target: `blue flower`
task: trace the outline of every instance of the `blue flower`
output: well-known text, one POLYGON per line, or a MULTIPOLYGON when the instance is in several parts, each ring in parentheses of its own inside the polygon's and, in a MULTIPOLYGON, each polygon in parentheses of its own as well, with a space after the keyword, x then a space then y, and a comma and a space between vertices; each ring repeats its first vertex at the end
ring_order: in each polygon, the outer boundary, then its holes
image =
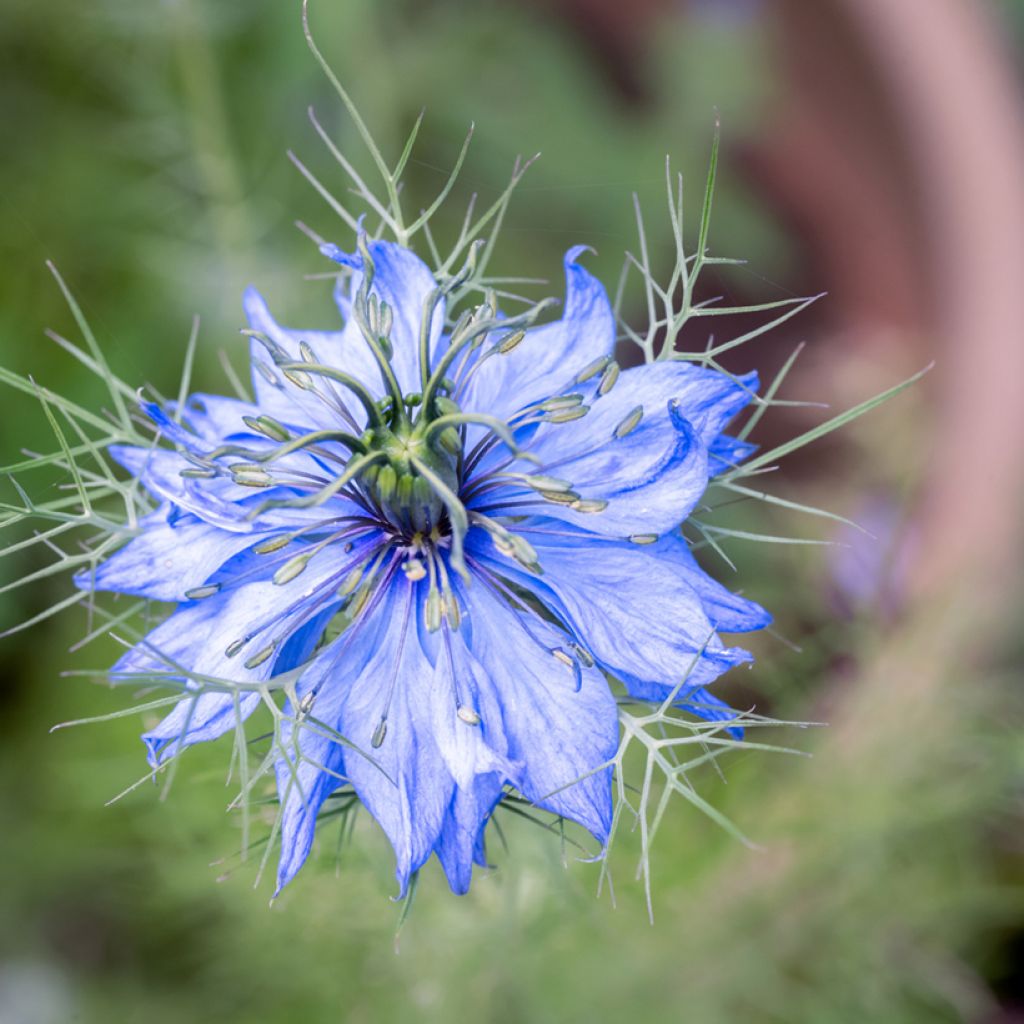
POLYGON ((349 784, 394 845, 399 888, 436 852, 454 891, 467 891, 474 863, 485 863, 483 833, 490 815, 509 786, 544 809, 577 822, 605 845, 611 825, 611 767, 618 744, 618 707, 607 679, 617 679, 636 699, 662 701, 671 695, 699 715, 727 721, 733 714, 704 687, 750 654, 724 644, 717 633, 759 629, 770 620, 761 607, 724 589, 700 569, 679 529, 715 474, 746 455, 750 447, 721 433, 757 390, 756 375, 737 379, 683 362, 665 361, 623 370, 612 360, 616 324, 604 289, 578 262, 580 248, 565 257, 566 299, 561 320, 533 327, 535 313, 503 317, 492 298, 464 313, 447 330, 446 305, 461 279, 437 280, 411 250, 362 237, 356 255, 324 249, 351 272, 335 294, 344 326, 331 332, 282 329, 253 289, 243 297, 251 336, 253 402, 196 394, 180 409, 143 405, 171 448, 117 447, 111 453, 159 503, 134 538, 79 584, 176 603, 176 609, 115 665, 114 677, 160 676, 181 681, 186 696, 144 739, 154 767, 184 747, 231 731, 276 688, 288 696, 274 764, 281 807, 278 887, 290 882, 310 852, 319 808, 338 787, 349 784))

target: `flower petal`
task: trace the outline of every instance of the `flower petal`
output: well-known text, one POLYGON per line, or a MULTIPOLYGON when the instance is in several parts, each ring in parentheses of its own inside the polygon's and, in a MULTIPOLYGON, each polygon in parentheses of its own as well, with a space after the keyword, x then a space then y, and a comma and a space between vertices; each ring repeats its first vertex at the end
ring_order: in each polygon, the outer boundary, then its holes
POLYGON ((496 553, 476 530, 467 548, 486 565, 537 595, 568 627, 580 645, 594 657, 602 668, 623 682, 632 695, 639 696, 638 687, 654 685, 662 700, 685 681, 687 690, 706 685, 733 666, 752 660, 750 654, 742 649, 724 647, 697 594, 677 567, 650 554, 650 548, 597 541, 594 537, 553 520, 532 520, 518 528, 536 550, 544 575, 531 575, 510 559, 496 553))
MULTIPOLYGON (((413 251, 393 243, 379 240, 367 242, 374 269, 371 293, 376 295, 379 302, 386 303, 392 311, 393 323, 390 338, 393 351, 392 366, 403 393, 422 391, 419 345, 426 301, 438 284, 429 268, 413 251)), ((321 251, 337 262, 354 269, 348 292, 354 298, 362 282, 362 256, 345 253, 336 246, 325 246, 321 251)), ((364 371, 360 379, 375 390, 380 386, 380 373, 354 321, 350 319, 346 326, 346 335, 353 338, 363 349, 373 368, 372 372, 364 371)), ((432 315, 428 339, 428 346, 433 366, 442 338, 445 305, 443 301, 437 304, 432 315)))
POLYGON ((507 758, 522 765, 515 783, 525 797, 541 807, 580 823, 603 845, 607 840, 611 822, 611 767, 601 767, 614 757, 618 744, 618 716, 615 702, 604 678, 596 668, 583 668, 578 677, 551 653, 566 646, 566 636, 539 618, 525 619, 478 580, 465 595, 470 620, 451 639, 457 666, 471 663, 463 645, 486 674, 501 710, 502 727, 508 743, 507 758))
POLYGON ((569 389, 578 373, 599 357, 611 357, 615 342, 615 319, 603 285, 576 261, 586 247, 577 245, 564 255, 566 294, 563 317, 558 321, 528 330, 523 341, 507 354, 484 359, 469 380, 462 403, 466 409, 482 411, 506 419, 520 409, 569 389))
MULTIPOLYGON (((395 851, 397 880, 403 894, 411 875, 429 858, 439 837, 455 785, 433 736, 430 703, 422 691, 433 677, 433 669, 420 646, 415 622, 412 584, 394 583, 367 625, 354 636, 342 635, 329 652, 323 652, 302 680, 302 693, 318 693, 311 714, 367 754, 326 750, 324 738, 304 731, 297 744, 302 758, 318 764, 318 757, 330 754, 330 765, 341 766, 360 798, 387 835, 395 851), (371 743, 386 713, 387 729, 382 742, 375 749, 371 743)), ((278 879, 279 887, 287 884, 309 852, 315 809, 307 794, 304 807, 288 763, 278 763, 278 782, 288 833, 283 835, 282 859, 278 879)), ((314 779, 310 787, 315 797, 329 784, 314 779)))
POLYGON ((143 531, 99 565, 94 571, 82 571, 74 577, 76 585, 83 589, 124 593, 161 601, 180 602, 187 600, 186 592, 203 585, 227 561, 256 542, 258 538, 248 534, 223 530, 190 516, 169 522, 170 505, 165 505, 139 522, 143 531))
POLYGON ((647 549, 653 556, 672 567, 700 597, 704 610, 715 629, 725 632, 749 632, 764 628, 772 622, 772 615, 757 603, 732 592, 701 569, 690 549, 689 545, 678 529, 669 532, 647 549))

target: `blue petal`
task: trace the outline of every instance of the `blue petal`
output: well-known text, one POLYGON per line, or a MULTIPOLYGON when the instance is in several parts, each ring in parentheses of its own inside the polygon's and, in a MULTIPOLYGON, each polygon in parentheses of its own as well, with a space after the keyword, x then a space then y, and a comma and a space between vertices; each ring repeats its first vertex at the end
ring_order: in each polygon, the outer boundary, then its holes
MULTIPOLYGON (((283 328, 275 321, 260 293, 250 286, 243 295, 243 308, 251 328, 265 334, 294 361, 301 361, 300 342, 305 340, 321 363, 341 370, 357 378, 377 393, 381 393, 379 369, 353 321, 340 331, 329 332, 283 328)), ((291 385, 273 365, 273 358, 262 343, 253 339, 250 346, 253 391, 260 410, 287 425, 303 429, 338 429, 339 413, 314 393, 291 385), (278 383, 271 383, 256 366, 261 364, 278 383)), ((360 425, 366 416, 357 401, 342 388, 336 392, 360 425)))
POLYGON ((160 449, 112 445, 107 449, 112 458, 141 482, 148 491, 163 500, 169 501, 212 525, 234 532, 249 533, 254 528, 246 509, 236 503, 242 499, 253 496, 251 490, 235 484, 226 477, 198 480, 183 478, 180 473, 191 465, 176 452, 160 449))
POLYGON ((75 584, 83 589, 124 593, 161 601, 178 602, 186 600, 185 593, 204 584, 227 561, 256 542, 257 538, 250 534, 225 531, 191 517, 168 522, 170 506, 166 505, 140 521, 141 533, 99 565, 94 571, 83 571, 75 576, 75 584))
MULTIPOLYGON (((261 682, 303 661, 318 638, 315 628, 327 611, 337 606, 333 595, 340 568, 328 557, 314 558, 302 576, 302 590, 264 580, 244 584, 210 597, 182 605, 118 661, 111 671, 112 677, 155 676, 169 681, 186 679, 190 690, 200 685, 192 677, 218 680, 226 692, 202 694, 198 709, 202 713, 182 739, 182 746, 212 738, 234 723, 232 685, 261 682), (268 647, 276 641, 274 654, 258 665, 247 669, 245 661, 268 647), (241 651, 231 657, 226 651, 235 640, 252 637, 241 651)), ((157 729, 144 735, 153 756, 162 758, 172 751, 164 742, 179 739, 185 715, 180 706, 157 729)), ((187 705, 193 699, 188 694, 183 699, 187 705)))
MULTIPOLYGON (((419 347, 420 330, 426 299, 438 285, 430 269, 410 250, 389 242, 371 241, 368 246, 374 265, 372 294, 391 307, 393 323, 390 339, 393 351, 392 366, 403 393, 421 390, 419 347)), ((342 292, 336 295, 340 312, 347 320, 342 331, 325 332, 283 328, 276 323, 259 294, 252 287, 245 292, 244 307, 251 326, 265 333, 287 352, 298 358, 298 341, 306 341, 320 360, 357 378, 377 396, 385 394, 380 368, 355 321, 349 317, 351 301, 362 281, 362 260, 358 254, 347 254, 334 247, 327 247, 328 254, 336 261, 354 269, 346 294, 342 292)), ((267 410, 277 408, 288 423, 297 413, 288 411, 297 403, 318 424, 328 408, 313 397, 292 387, 274 388, 254 369, 253 384, 258 403, 267 410)), ((428 341, 431 358, 436 357, 442 338, 445 303, 439 301, 432 316, 428 341)), ((254 341, 251 354, 265 363, 269 360, 264 346, 254 341)), ((357 403, 349 401, 349 409, 362 415, 357 403)))
POLYGON ((470 535, 468 549, 484 563, 537 595, 562 621, 604 669, 623 682, 631 694, 639 695, 637 688, 657 684, 662 700, 685 680, 687 689, 706 685, 735 665, 753 660, 746 650, 724 647, 698 596, 675 566, 649 554, 650 548, 604 542, 556 521, 537 519, 521 525, 522 535, 534 546, 544 573, 539 577, 527 573, 512 560, 496 554, 479 529, 470 535))
MULTIPOLYGON (((403 893, 410 877, 429 858, 439 837, 455 784, 434 738, 429 697, 433 669, 419 645, 411 599, 411 585, 394 585, 366 625, 352 636, 344 634, 302 677, 302 691, 317 693, 311 715, 357 747, 340 750, 331 736, 304 728, 297 743, 301 757, 313 765, 322 764, 349 779, 364 805, 383 828, 396 852, 396 876, 403 893), (382 744, 374 749, 371 741, 387 709, 387 732, 382 744)), ((312 839, 318 797, 322 800, 337 784, 318 779, 314 769, 307 773, 312 784, 303 786, 305 801, 294 778, 303 779, 301 762, 292 772, 287 761, 279 759, 277 774, 284 815, 282 822, 282 857, 278 877, 279 888, 288 883, 305 859, 312 839)))
POLYGON ((723 434, 718 436, 711 444, 709 448, 709 470, 711 475, 715 476, 737 466, 757 450, 757 445, 723 434))
POLYGON ((707 615, 715 629, 725 632, 748 632, 762 629, 772 622, 771 614, 755 602, 733 593, 701 569, 692 553, 686 540, 678 530, 669 532, 648 549, 654 556, 673 567, 700 597, 707 615))
POLYGON ((543 808, 582 824, 602 844, 606 843, 611 825, 611 767, 602 767, 614 757, 618 744, 618 718, 616 705, 603 675, 595 668, 585 669, 577 676, 551 653, 566 646, 566 636, 538 618, 525 619, 478 582, 467 594, 468 622, 451 639, 457 665, 477 663, 486 674, 501 710, 501 723, 508 745, 507 758, 522 765, 516 784, 525 797, 543 808))
POLYGON ((528 331, 522 342, 508 354, 485 359, 470 379, 463 402, 464 407, 504 418, 529 405, 569 389, 578 373, 598 358, 611 356, 615 342, 615 319, 603 285, 576 261, 586 247, 578 246, 569 250, 564 257, 566 296, 563 316, 560 320, 528 331))
MULTIPOLYGON (((757 376, 749 375, 737 383, 725 375, 680 362, 650 364, 624 371, 610 394, 595 398, 587 415, 567 423, 543 425, 527 442, 529 451, 540 458, 539 472, 569 480, 584 499, 608 502, 603 512, 585 515, 569 507, 547 504, 524 488, 508 487, 475 502, 480 509, 512 499, 531 501, 523 511, 538 510, 606 535, 623 537, 635 533, 664 533, 686 518, 706 488, 708 479, 707 444, 712 442, 735 412, 748 401, 757 376), (627 432, 621 429, 641 409, 640 421, 627 432)), ((504 455, 498 450, 479 467, 478 475, 497 467, 504 455)))

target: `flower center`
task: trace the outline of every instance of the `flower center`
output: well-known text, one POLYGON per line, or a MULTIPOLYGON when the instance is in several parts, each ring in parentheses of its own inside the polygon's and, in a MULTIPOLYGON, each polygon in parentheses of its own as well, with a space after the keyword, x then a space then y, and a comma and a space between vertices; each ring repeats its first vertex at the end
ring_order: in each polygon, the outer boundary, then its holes
POLYGON ((361 439, 371 463, 360 475, 359 481, 384 518, 407 539, 415 535, 428 535, 436 531, 446 533, 450 530, 443 496, 445 489, 454 495, 458 489, 457 457, 462 451, 457 431, 454 446, 448 438, 448 450, 431 443, 423 426, 407 427, 403 425, 396 428, 381 426, 367 430, 361 439))

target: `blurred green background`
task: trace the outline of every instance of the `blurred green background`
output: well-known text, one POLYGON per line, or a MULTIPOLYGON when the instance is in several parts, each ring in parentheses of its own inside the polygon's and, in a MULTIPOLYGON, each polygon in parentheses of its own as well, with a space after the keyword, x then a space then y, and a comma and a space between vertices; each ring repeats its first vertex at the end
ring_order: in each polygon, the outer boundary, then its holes
MULTIPOLYGON (((454 898, 431 866, 396 952, 390 853, 368 819, 339 857, 327 832, 301 878, 268 910, 270 885, 237 859, 238 821, 224 813, 226 746, 191 752, 166 803, 147 786, 108 808, 103 804, 145 770, 135 720, 47 734, 55 722, 117 709, 127 696, 60 673, 113 661, 113 642, 69 654, 85 623, 73 613, 0 643, 0 1024, 65 1022, 508 1021, 990 1022, 1024 1020, 1021 835, 1020 644, 1013 539, 988 522, 945 524, 943 480, 966 469, 933 460, 937 422, 984 419, 945 398, 958 383, 944 330, 952 294, 932 256, 942 248, 941 175, 904 120, 913 86, 891 69, 916 67, 913 32, 889 53, 849 3, 660 3, 313 0, 312 19, 319 42, 392 159, 422 106, 428 115, 410 172, 409 194, 422 203, 441 185, 471 120, 477 133, 444 230, 454 230, 470 192, 496 197, 517 154, 544 153, 513 200, 499 269, 559 283, 561 252, 580 241, 598 249, 590 265, 613 287, 625 248, 635 247, 631 192, 642 199, 654 258, 666 257, 668 222, 661 214, 664 154, 685 174, 695 219, 716 115, 723 121, 723 163, 711 248, 751 263, 707 284, 740 303, 829 290, 831 297, 729 365, 770 375, 800 340, 810 342, 789 396, 851 405, 937 357, 937 379, 795 460, 769 481, 774 493, 863 519, 879 540, 840 548, 734 544, 737 578, 721 562, 712 569, 776 612, 778 636, 756 637, 757 666, 720 683, 722 695, 778 717, 832 724, 772 737, 815 755, 810 759, 741 754, 694 782, 760 846, 747 851, 692 809, 677 805, 654 848, 655 922, 649 925, 629 841, 615 855, 617 907, 595 897, 596 866, 562 861, 558 841, 528 826, 506 825, 510 849, 465 898, 454 898), (919 573, 969 532, 979 565, 1001 567, 983 585, 953 561, 938 582, 919 573)), ((0 113, 6 143, 0 169, 0 362, 86 404, 102 402, 101 389, 41 333, 48 326, 74 337, 74 326, 43 261, 59 265, 122 378, 173 390, 193 314, 203 319, 196 380, 204 391, 223 387, 218 352, 242 366, 240 289, 255 282, 284 322, 326 327, 332 313, 324 262, 294 220, 347 247, 351 235, 284 156, 290 148, 334 191, 345 188, 305 117, 311 103, 345 152, 363 167, 355 133, 304 46, 297 3, 279 0, 5 1, 0 16, 0 113)), ((932 53, 941 68, 1004 68, 993 88, 1017 114, 1024 6, 942 2, 929 15, 981 19, 975 51, 960 27, 954 54, 932 53)), ((51 443, 37 406, 4 394, 0 463, 51 443)), ((739 505, 729 521, 762 532, 837 540, 820 522, 739 505)), ((62 580, 0 595, 0 626, 24 620, 69 592, 62 580)), ((802 410, 766 418, 759 439, 771 444, 824 415, 802 410)), ((1014 234, 1015 197, 1007 195, 985 238, 1014 234)), ((1003 448, 1002 494, 1019 493, 1019 460, 1003 448)), ((1003 120, 992 137, 1012 157, 1017 121, 1003 120)), ((32 571, 39 563, 15 556, 0 583, 32 571)), ((939 125, 958 121, 936 91, 939 125)))

